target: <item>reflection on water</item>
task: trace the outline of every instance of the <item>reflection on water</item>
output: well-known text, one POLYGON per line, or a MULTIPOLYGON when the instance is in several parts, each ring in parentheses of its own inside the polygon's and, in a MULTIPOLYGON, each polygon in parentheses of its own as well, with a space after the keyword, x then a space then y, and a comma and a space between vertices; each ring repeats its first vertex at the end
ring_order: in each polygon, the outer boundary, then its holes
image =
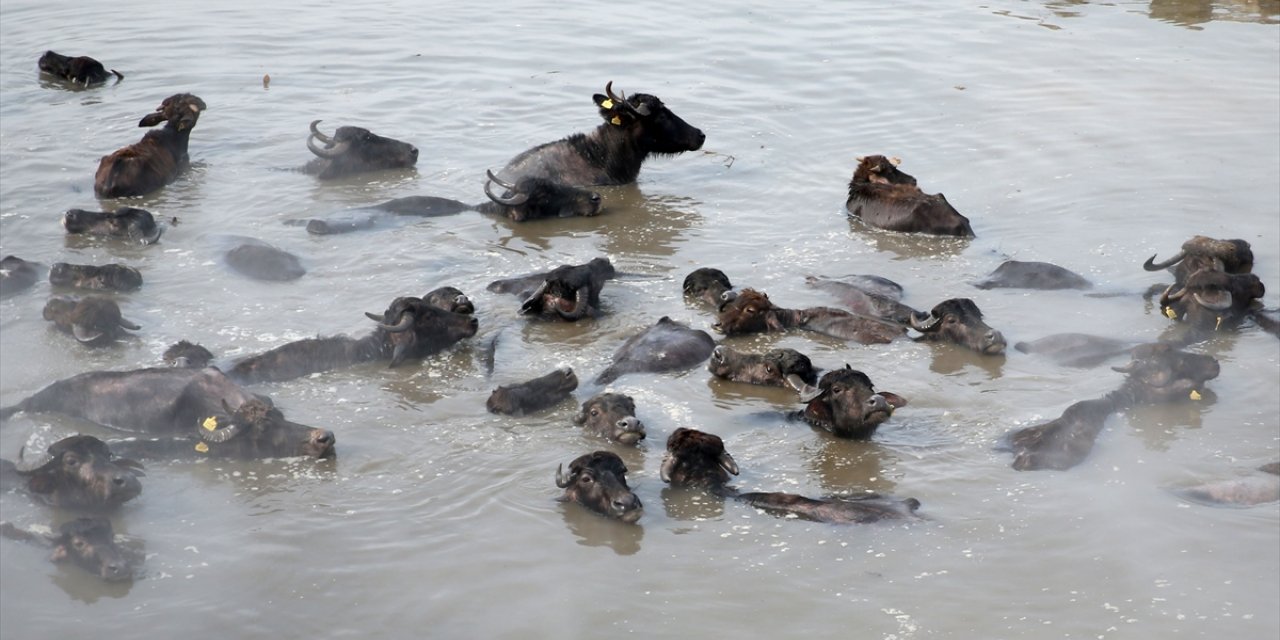
POLYGON ((932 342, 925 342, 931 351, 930 371, 944 375, 954 374, 968 367, 974 367, 984 372, 988 380, 1001 378, 1003 367, 1006 361, 1006 354, 992 355, 981 354, 970 349, 951 344, 932 342))
POLYGON ((726 498, 701 489, 665 486, 660 493, 665 512, 668 518, 678 521, 695 521, 720 519, 724 514, 724 505, 726 498))
MULTIPOLYGON (((1154 20, 1191 28, 1201 28, 1196 25, 1213 21, 1248 22, 1266 24, 1280 24, 1280 1, 1274 0, 1150 0, 1146 14, 1154 20)), ((1114 2, 1098 2, 1094 0, 1052 0, 1044 3, 1057 17, 1076 18, 1086 15, 1078 8, 1084 5, 1095 4, 1114 7, 1114 2)))
POLYGON ((576 503, 566 503, 561 506, 564 520, 571 534, 576 537, 578 544, 589 547, 608 547, 621 556, 628 556, 639 552, 644 535, 643 518, 641 524, 627 524, 595 513, 576 503))
POLYGON ((837 438, 826 433, 815 430, 818 445, 806 448, 807 456, 806 466, 819 480, 822 487, 829 492, 841 494, 857 494, 867 491, 891 495, 898 484, 889 475, 888 471, 895 468, 900 461, 899 456, 890 449, 872 440, 854 440, 837 438))

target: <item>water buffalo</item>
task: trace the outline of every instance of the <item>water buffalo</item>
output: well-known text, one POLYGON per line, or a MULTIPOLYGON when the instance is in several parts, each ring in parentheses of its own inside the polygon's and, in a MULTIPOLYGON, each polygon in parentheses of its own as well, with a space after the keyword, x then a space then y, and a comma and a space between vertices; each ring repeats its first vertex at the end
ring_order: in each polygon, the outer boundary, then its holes
POLYGON ((108 291, 132 291, 140 288, 143 282, 141 273, 137 269, 120 264, 92 265, 82 265, 59 262, 52 265, 49 276, 50 283, 55 286, 108 291))
POLYGON ((373 331, 361 338, 342 336, 309 338, 288 343, 265 352, 241 359, 234 364, 229 374, 233 378, 244 383, 286 380, 365 362, 386 360, 394 368, 407 360, 417 360, 438 352, 464 339, 474 336, 478 328, 478 321, 474 315, 450 312, 415 297, 401 297, 395 299, 383 314, 365 313, 378 324, 373 331))
POLYGON ((880 276, 866 275, 855 275, 838 280, 807 275, 805 279, 807 286, 829 293, 838 298, 845 307, 854 313, 890 321, 899 325, 909 325, 911 316, 917 312, 912 308, 900 302, 903 291, 901 285, 880 276))
POLYGON ((908 404, 906 399, 894 393, 875 390, 870 378, 865 373, 847 367, 825 373, 819 381, 817 387, 805 386, 797 388, 801 395, 801 401, 806 403, 805 409, 791 416, 842 438, 859 439, 869 439, 878 426, 890 417, 894 410, 908 404))
POLYGON ((241 274, 258 280, 275 281, 289 281, 302 277, 307 271, 295 255, 267 244, 254 241, 241 244, 225 253, 225 260, 232 269, 241 274))
POLYGON ((474 204, 433 196, 411 196, 395 199, 348 214, 329 219, 310 219, 305 224, 308 232, 315 235, 331 235, 373 228, 383 221, 395 217, 439 217, 471 210, 506 218, 516 222, 538 219, 597 215, 601 207, 601 198, 597 193, 542 178, 526 177, 512 183, 499 180, 490 172, 484 190, 490 201, 474 204), (496 183, 504 189, 500 195, 494 193, 490 183, 496 183))
POLYGON ((141 141, 103 157, 96 174, 94 188, 98 197, 107 198, 144 195, 173 182, 188 165, 188 142, 192 130, 207 105, 199 98, 187 92, 167 97, 154 112, 140 119, 139 127, 152 127, 164 122, 164 128, 147 132, 141 141))
POLYGON ((993 329, 984 322, 982 312, 972 300, 965 298, 946 300, 934 306, 928 314, 921 313, 913 314, 910 320, 910 326, 921 333, 920 340, 948 342, 969 348, 982 354, 993 355, 1004 354, 1006 342, 1001 332, 993 329))
POLYGON ((1143 265, 1145 271, 1157 271, 1163 269, 1171 269, 1175 277, 1175 286, 1183 285, 1190 275, 1204 268, 1215 268, 1230 274, 1242 274, 1251 273, 1253 264, 1253 254, 1249 243, 1241 239, 1220 240, 1204 236, 1197 235, 1184 243, 1179 253, 1167 260, 1155 264, 1155 255, 1151 256, 1143 265))
POLYGON ((741 352, 724 345, 718 345, 713 350, 708 365, 708 371, 716 377, 732 381, 760 385, 799 388, 817 383, 817 370, 807 356, 793 349, 786 348, 774 349, 761 354, 741 352))
POLYGON ((1005 288, 1017 288, 1047 290, 1074 289, 1090 289, 1093 285, 1087 279, 1065 268, 1045 262, 1009 260, 998 266, 994 271, 981 281, 975 282, 974 286, 980 289, 1005 288))
POLYGON ((119 207, 113 212, 90 211, 81 209, 72 209, 65 212, 62 223, 67 233, 124 239, 147 245, 153 244, 159 240, 162 230, 149 211, 132 207, 119 207))
POLYGON ((896 160, 876 155, 860 158, 849 185, 849 192, 846 208, 852 216, 860 218, 868 225, 894 231, 965 237, 974 236, 968 219, 953 208, 942 194, 926 194, 917 186, 914 178, 898 170, 896 160))
POLYGON ((575 502, 597 513, 628 523, 635 523, 643 514, 642 504, 628 486, 625 477, 628 470, 618 455, 605 451, 596 451, 579 457, 570 462, 569 473, 565 474, 562 465, 557 468, 556 484, 565 491, 557 500, 564 502, 575 502))
POLYGON ((1161 295, 1160 306, 1165 315, 1172 319, 1183 321, 1199 331, 1220 329, 1224 326, 1234 327, 1253 312, 1258 305, 1256 301, 1265 294, 1265 288, 1259 277, 1251 273, 1232 274, 1215 267, 1206 267, 1191 273, 1181 285, 1173 284, 1161 295))
POLYGON ((626 340, 613 355, 611 365, 597 376, 595 383, 600 385, 607 384, 628 373, 645 372, 657 373, 689 369, 706 360, 710 355, 715 346, 714 340, 704 331, 692 329, 663 315, 654 325, 626 340))
POLYGON ((116 543, 113 527, 107 518, 100 516, 76 518, 60 525, 55 534, 38 533, 18 528, 10 522, 0 522, 0 535, 13 539, 41 544, 52 548, 50 560, 56 563, 69 561, 80 568, 109 582, 129 581, 133 578, 134 564, 123 550, 116 543))
POLYGON ((171 367, 200 369, 205 368, 214 358, 213 354, 203 346, 183 340, 169 346, 162 355, 163 362, 171 367))
POLYGON ((15 295, 32 287, 39 279, 39 269, 40 265, 12 255, 6 255, 0 261, 0 299, 15 295))
POLYGON ((1245 507, 1280 501, 1280 463, 1272 462, 1257 468, 1265 475, 1255 475, 1229 480, 1211 482, 1193 486, 1169 489, 1173 494, 1188 501, 1211 506, 1222 506, 1245 507))
POLYGON ((716 309, 727 299, 726 295, 732 291, 733 287, 728 277, 720 269, 708 268, 698 268, 687 275, 682 284, 682 289, 686 298, 700 301, 716 309))
POLYGON ((618 185, 635 182, 644 160, 650 155, 671 155, 700 149, 705 139, 703 132, 689 125, 664 105, 660 99, 649 94, 637 93, 629 97, 614 95, 611 81, 606 86, 604 95, 594 94, 593 99, 604 122, 591 132, 575 134, 557 141, 539 145, 516 155, 498 175, 511 183, 525 177, 537 177, 575 186, 618 185))
POLYGON ((1107 360, 1129 352, 1136 344, 1135 342, 1079 333, 1063 333, 1050 335, 1033 341, 1018 342, 1013 346, 1017 351, 1030 354, 1041 354, 1062 365, 1074 367, 1093 367, 1107 360))
POLYGON ((248 392, 216 368, 193 369, 158 367, 127 371, 92 371, 55 382, 15 405, 0 409, 0 419, 4 419, 19 411, 59 413, 121 430, 184 437, 191 449, 209 457, 250 458, 303 456, 321 458, 333 456, 335 438, 331 431, 314 428, 287 420, 268 398, 248 392))
POLYGON ((422 296, 424 303, 458 314, 471 314, 475 312, 474 303, 460 290, 451 286, 443 286, 435 289, 422 296))
POLYGON ((74 509, 101 510, 114 509, 138 496, 143 488, 137 477, 145 475, 140 464, 129 459, 115 457, 107 444, 95 437, 86 435, 76 435, 61 439, 47 448, 47 455, 36 461, 21 460, 19 464, 0 459, 0 478, 4 479, 6 485, 12 482, 20 483, 27 491, 53 506, 74 509))
POLYGON ((520 308, 520 314, 539 315, 573 321, 589 316, 594 317, 600 315, 600 293, 606 280, 614 278, 616 273, 611 263, 605 258, 597 258, 584 265, 563 265, 549 272, 535 290, 526 297, 520 308))
POLYGON ((568 398, 578 385, 578 380, 571 368, 566 366, 539 377, 516 384, 500 386, 493 391, 486 402, 486 408, 491 413, 519 416, 539 411, 555 405, 568 398))
POLYGON ((805 329, 864 344, 876 344, 887 343, 906 334, 906 327, 890 321, 831 307, 816 307, 801 309, 787 309, 775 306, 765 293, 750 289, 744 289, 736 296, 721 305, 713 329, 728 336, 771 331, 782 331, 792 328, 805 329))
POLYGON ((636 410, 633 398, 624 394, 608 392, 598 394, 583 403, 579 412, 573 419, 574 423, 582 427, 587 431, 613 441, 629 445, 635 444, 646 437, 644 424, 635 415, 636 410))
POLYGON ((921 504, 916 498, 899 499, 872 493, 852 496, 834 496, 818 499, 788 493, 772 492, 751 492, 736 494, 736 499, 757 508, 773 514, 818 522, 842 524, 865 524, 885 520, 914 519, 921 504))
POLYGON ((492 281, 486 287, 489 292, 517 295, 522 301, 528 301, 543 285, 554 274, 562 277, 566 274, 573 274, 573 279, 589 283, 596 282, 601 283, 596 287, 597 297, 599 288, 603 286, 603 281, 615 278, 618 274, 607 257, 597 257, 582 265, 561 265, 549 271, 532 273, 520 276, 492 281))
POLYGON ((310 125, 310 133, 306 143, 307 147, 316 157, 305 166, 303 171, 322 180, 328 180, 376 170, 409 168, 414 166, 418 158, 418 149, 411 144, 377 135, 364 128, 352 126, 340 126, 331 137, 320 132, 317 127, 321 120, 313 120, 310 125), (325 145, 321 147, 315 144, 316 139, 325 145))
POLYGON ((1187 399, 1194 401, 1201 399, 1205 381, 1218 377, 1219 363, 1210 356, 1184 352, 1167 343, 1142 344, 1132 349, 1132 359, 1126 366, 1112 368, 1127 375, 1120 387, 1101 398, 1072 403, 1058 419, 1011 432, 1001 439, 997 448, 1015 453, 1013 468, 1019 470, 1053 469, 1066 470, 1076 466, 1088 456, 1107 418, 1112 414, 1140 404, 1155 404, 1187 399))
POLYGON ((48 50, 38 59, 38 68, 43 72, 74 84, 82 84, 86 86, 106 82, 114 75, 118 81, 123 80, 124 75, 113 69, 108 71, 100 61, 87 56, 67 56, 48 50))
POLYGON ((681 427, 676 429, 668 438, 663 461, 660 468, 660 478, 673 486, 684 486, 706 489, 725 494, 724 484, 739 473, 738 465, 725 448, 722 440, 719 436, 693 429, 681 427))
POLYGON ((89 296, 79 300, 62 297, 51 298, 46 304, 43 310, 43 318, 54 323, 59 330, 72 335, 81 343, 92 346, 101 346, 115 341, 127 335, 124 330, 137 331, 141 327, 123 318, 119 307, 112 299, 96 296, 89 296))

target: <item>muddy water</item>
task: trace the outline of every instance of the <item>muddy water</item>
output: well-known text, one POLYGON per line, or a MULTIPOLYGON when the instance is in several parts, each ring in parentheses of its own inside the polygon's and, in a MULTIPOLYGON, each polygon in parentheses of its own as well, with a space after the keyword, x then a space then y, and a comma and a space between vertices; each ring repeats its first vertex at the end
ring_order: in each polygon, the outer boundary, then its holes
MULTIPOLYGON (((714 266, 790 307, 836 303, 803 283, 805 275, 881 274, 905 285, 907 303, 926 308, 945 297, 971 296, 1012 343, 1070 330, 1150 341, 1169 334, 1171 324, 1138 294, 1168 275, 1143 272, 1142 259, 1172 254, 1193 233, 1250 240, 1271 308, 1280 301, 1280 45, 1275 2, 892 3, 876 9, 825 3, 702 2, 685 6, 413 3, 43 3, 7 0, 0 7, 0 235, 3 251, 41 262, 126 263, 144 272, 144 288, 118 298, 126 316, 144 327, 135 340, 88 352, 40 319, 49 284, 0 302, 0 404, 8 405, 55 380, 88 370, 145 367, 179 338, 201 342, 226 362, 305 336, 363 332, 391 298, 454 284, 476 301, 479 336, 413 367, 364 366, 261 387, 293 419, 337 432, 337 460, 150 463, 142 495, 112 519, 146 558, 140 580, 116 586, 50 563, 32 546, 0 539, 0 630, 6 638, 69 637, 100 629, 107 637, 523 637, 686 636, 929 638, 1264 638, 1280 630, 1280 508, 1214 509, 1181 503, 1163 488, 1239 476, 1280 455, 1280 342, 1252 327, 1195 346, 1223 362, 1213 401, 1115 415, 1088 460, 1069 472, 1015 472, 991 444, 1007 430, 1055 416, 1074 401, 1102 395, 1121 380, 1107 368, 1072 369, 1017 352, 999 360, 909 341, 866 347, 800 334, 732 340, 738 348, 795 347, 827 369, 849 363, 911 401, 868 442, 838 441, 780 417, 795 407, 794 394, 712 381, 702 368, 678 375, 626 375, 611 388, 634 396, 651 438, 634 450, 587 438, 569 423, 576 405, 599 389, 584 383, 573 400, 533 417, 493 417, 482 410, 490 389, 568 364, 589 381, 625 338, 665 315, 707 330, 712 319, 680 298, 680 279, 696 266, 714 266), (621 90, 651 92, 708 135, 704 151, 649 161, 636 185, 603 189, 602 217, 519 225, 473 213, 345 236, 314 237, 284 222, 416 194, 480 201, 483 173, 526 147, 597 125, 590 97, 612 79, 621 90), (196 92, 209 106, 191 138, 192 169, 173 185, 133 201, 170 221, 160 244, 142 248, 64 238, 58 216, 69 207, 96 208, 91 179, 99 157, 138 138, 137 119, 178 91, 196 92), (736 504, 667 489, 657 476, 664 438, 681 425, 719 433, 742 468, 736 487, 820 495, 871 490, 920 499, 925 520, 907 525, 844 527, 777 519, 736 504), (919 238, 869 230, 843 215, 844 190, 856 156, 884 152, 972 219, 975 240, 919 238), (570 325, 525 321, 514 299, 485 291, 489 280, 605 255, 631 276, 605 286, 603 319, 570 325), (323 184, 292 170, 307 161, 306 124, 319 117, 324 128, 353 123, 419 146, 418 168, 323 184), (647 511, 637 526, 623 526, 556 502, 555 466, 596 448, 617 450, 647 511), (972 288, 1005 258, 1052 261, 1088 276, 1107 297, 972 288), (298 254, 309 272, 294 283, 260 283, 234 274, 220 259, 238 237, 255 237, 298 254), (34 62, 44 49, 95 56, 127 75, 121 84, 73 92, 38 77, 34 62), (492 373, 482 347, 497 337, 492 373)), ((52 416, 18 416, 0 429, 0 454, 12 458, 28 438, 93 428, 52 416)), ((56 523, 72 516, 6 493, 1 517, 25 526, 56 523)))

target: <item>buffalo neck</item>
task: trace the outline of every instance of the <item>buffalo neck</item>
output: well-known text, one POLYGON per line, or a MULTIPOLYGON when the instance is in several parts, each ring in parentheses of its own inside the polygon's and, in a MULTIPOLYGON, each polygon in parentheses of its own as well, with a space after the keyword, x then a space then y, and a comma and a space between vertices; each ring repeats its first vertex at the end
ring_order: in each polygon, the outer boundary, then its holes
POLYGON ((648 149, 642 148, 634 136, 625 128, 609 124, 602 124, 590 133, 571 136, 567 141, 570 146, 575 149, 588 164, 603 171, 607 179, 599 182, 605 184, 626 184, 634 182, 638 176, 642 164, 649 153, 648 149))

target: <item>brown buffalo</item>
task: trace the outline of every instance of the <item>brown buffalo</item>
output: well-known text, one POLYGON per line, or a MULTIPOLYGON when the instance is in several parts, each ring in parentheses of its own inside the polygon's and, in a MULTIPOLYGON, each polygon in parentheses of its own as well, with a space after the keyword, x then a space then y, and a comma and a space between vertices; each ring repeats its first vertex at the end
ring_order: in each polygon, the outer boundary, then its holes
POLYGON ((188 165, 188 142, 192 130, 207 105, 199 98, 187 92, 167 97, 157 109, 139 122, 139 127, 153 127, 163 122, 163 129, 148 131, 141 141, 102 157, 95 178, 95 192, 99 197, 108 198, 144 195, 173 182, 188 165))
POLYGON ((968 219, 953 208, 942 194, 926 194, 917 186, 914 178, 898 170, 896 160, 875 155, 857 159, 859 163, 849 184, 849 193, 846 208, 852 216, 859 218, 868 225, 893 231, 923 233, 937 235, 968 237, 974 236, 968 219))
POLYGON ((890 392, 876 391, 869 376, 846 365, 846 367, 825 373, 815 387, 800 387, 801 401, 806 403, 805 408, 794 417, 801 419, 814 427, 825 430, 840 438, 863 439, 870 438, 878 426, 890 417, 895 410, 907 404, 907 399, 890 392))
POLYGON ((643 514, 643 505, 627 484, 625 476, 627 469, 620 457, 613 453, 605 451, 596 451, 579 457, 570 462, 568 475, 564 473, 563 466, 558 467, 556 474, 556 484, 565 491, 557 500, 564 502, 575 502, 594 512, 628 523, 635 523, 643 514))
POLYGON ((579 412, 574 418, 574 423, 583 427, 587 431, 613 441, 629 445, 635 444, 646 437, 644 424, 635 416, 636 410, 633 398, 624 394, 607 392, 598 394, 583 403, 579 412))
POLYGON ((487 410, 492 413, 521 416, 548 408, 568 398, 573 390, 578 387, 578 379, 570 367, 562 367, 545 375, 516 384, 500 386, 492 392, 486 403, 487 410))
POLYGON ((127 335, 124 330, 137 331, 141 327, 123 318, 118 305, 112 299, 96 296, 89 296, 82 299, 59 297, 50 298, 43 310, 43 318, 52 322, 59 330, 72 335, 81 343, 92 346, 99 346, 111 343, 127 335))
POLYGON ((69 562, 109 582, 129 581, 133 578, 134 564, 127 554, 116 544, 114 531, 109 519, 100 516, 78 518, 61 524, 54 534, 37 533, 19 528, 8 522, 0 522, 0 535, 13 539, 39 543, 53 548, 49 559, 56 563, 69 562))
POLYGON ((64 508, 98 510, 113 509, 138 496, 143 488, 137 477, 145 475, 140 464, 132 460, 116 457, 106 443, 93 436, 77 435, 64 438, 50 445, 45 456, 35 461, 22 460, 17 464, 0 459, 0 474, 6 481, 17 480, 29 492, 51 505, 64 508))
POLYGON ((119 264, 93 265, 82 265, 59 262, 52 265, 49 276, 50 283, 55 286, 104 291, 132 291, 140 288, 143 282, 142 275, 137 269, 119 264))

